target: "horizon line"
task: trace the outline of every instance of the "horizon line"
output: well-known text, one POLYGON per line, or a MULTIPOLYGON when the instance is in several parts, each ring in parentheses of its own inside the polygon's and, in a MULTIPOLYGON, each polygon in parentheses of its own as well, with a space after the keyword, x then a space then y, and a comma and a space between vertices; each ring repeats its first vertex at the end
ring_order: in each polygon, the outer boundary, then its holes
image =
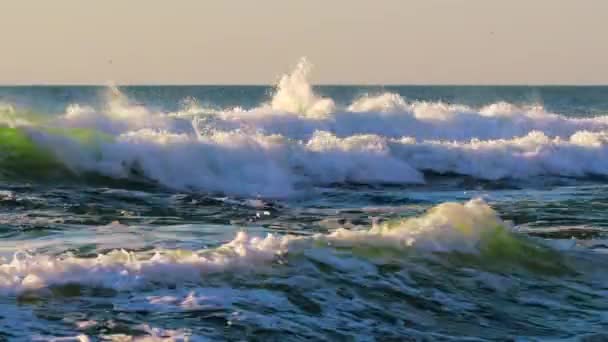
MULTIPOLYGON (((546 83, 481 83, 477 84, 473 83, 316 83, 310 85, 314 87, 608 87, 608 83, 546 83)), ((114 84, 108 83, 104 84, 100 83, 17 83, 13 84, 9 83, 0 83, 0 88, 19 87, 107 87, 111 86, 122 87, 276 87, 276 84, 254 83, 134 83, 114 84)))

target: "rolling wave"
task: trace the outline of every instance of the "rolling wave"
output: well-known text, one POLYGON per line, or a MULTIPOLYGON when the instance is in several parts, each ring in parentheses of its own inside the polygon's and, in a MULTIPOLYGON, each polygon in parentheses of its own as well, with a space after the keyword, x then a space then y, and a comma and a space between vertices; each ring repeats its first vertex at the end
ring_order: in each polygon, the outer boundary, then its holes
POLYGON ((109 87, 106 104, 102 109, 82 104, 71 104, 62 115, 43 115, 6 105, 0 106, 0 175, 31 176, 36 179, 41 173, 81 175, 92 173, 116 179, 140 178, 174 189, 216 192, 249 196, 286 197, 318 185, 354 182, 365 183, 425 184, 425 172, 456 174, 487 180, 518 179, 544 175, 574 177, 608 176, 608 116, 589 118, 572 118, 547 112, 542 106, 518 106, 507 103, 498 103, 480 108, 454 104, 410 101, 396 94, 367 95, 346 106, 339 106, 333 100, 315 94, 307 78, 311 67, 304 59, 292 73, 281 77, 273 98, 255 108, 229 108, 221 110, 204 108, 191 101, 181 111, 168 113, 133 103, 115 87, 109 87))
POLYGON ((352 230, 340 228, 328 234, 318 234, 310 236, 268 235, 264 237, 253 236, 240 231, 233 240, 217 247, 198 251, 158 249, 144 252, 131 252, 123 250, 116 250, 90 258, 78 257, 68 254, 56 256, 42 255, 32 255, 22 252, 16 253, 12 260, 0 263, 0 293, 19 294, 34 291, 47 291, 53 287, 73 284, 122 290, 153 286, 155 284, 198 283, 211 274, 255 269, 263 273, 264 266, 289 265, 289 260, 296 264, 299 257, 304 256, 346 272, 365 272, 376 264, 390 263, 392 259, 407 258, 410 252, 425 253, 458 253, 471 256, 467 263, 471 266, 505 263, 539 272, 564 273, 564 265, 557 252, 527 240, 511 232, 511 226, 500 219, 496 212, 479 198, 465 203, 442 203, 421 216, 377 224, 368 230, 352 230), (339 255, 339 250, 349 249, 356 258, 344 258, 339 255))

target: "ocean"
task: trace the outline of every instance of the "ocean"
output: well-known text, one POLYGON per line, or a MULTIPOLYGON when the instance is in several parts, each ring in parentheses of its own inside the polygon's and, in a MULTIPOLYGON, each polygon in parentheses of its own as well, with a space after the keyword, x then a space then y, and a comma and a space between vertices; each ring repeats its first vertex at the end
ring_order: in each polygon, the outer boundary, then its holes
POLYGON ((0 340, 15 341, 224 341, 608 341, 608 87, 521 86, 310 86, 307 66, 301 63, 293 72, 282 77, 276 86, 44 86, 0 87, 0 340))

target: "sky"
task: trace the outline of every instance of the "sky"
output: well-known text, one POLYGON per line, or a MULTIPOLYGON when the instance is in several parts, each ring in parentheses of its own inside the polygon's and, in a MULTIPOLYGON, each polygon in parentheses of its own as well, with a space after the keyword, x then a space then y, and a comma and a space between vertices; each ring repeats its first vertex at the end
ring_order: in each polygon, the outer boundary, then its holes
POLYGON ((608 84, 608 0, 239 0, 1 0, 0 8, 0 84, 270 84, 294 66, 301 57, 307 57, 314 67, 312 81, 321 84, 608 84))

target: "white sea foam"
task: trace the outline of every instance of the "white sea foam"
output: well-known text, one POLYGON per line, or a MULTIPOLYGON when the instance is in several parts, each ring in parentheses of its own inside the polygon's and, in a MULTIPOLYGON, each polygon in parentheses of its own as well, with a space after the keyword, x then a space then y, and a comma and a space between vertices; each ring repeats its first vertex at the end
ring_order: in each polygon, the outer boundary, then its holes
MULTIPOLYGON (((327 235, 319 234, 310 237, 282 236, 270 234, 265 237, 251 236, 241 231, 233 240, 216 248, 197 251, 175 250, 161 250, 137 253, 118 250, 92 258, 82 258, 69 255, 58 256, 17 254, 10 260, 0 264, 0 293, 21 293, 27 291, 40 291, 52 286, 73 283, 105 287, 122 290, 159 284, 201 283, 209 274, 231 271, 239 272, 250 271, 278 262, 291 255, 305 253, 309 258, 318 259, 344 271, 373 273, 373 265, 360 260, 339 258, 332 254, 333 247, 363 247, 386 248, 394 250, 413 249, 429 252, 461 251, 476 254, 484 238, 498 229, 509 229, 509 225, 499 219, 496 213, 481 200, 473 200, 464 204, 452 203, 441 204, 420 217, 377 225, 369 230, 356 231, 339 229, 327 235)), ((197 305, 194 300, 181 303, 187 305, 197 305)), ((155 298, 155 302, 162 302, 164 298, 155 298)))
POLYGON ((335 107, 333 100, 326 98, 321 98, 314 93, 308 79, 308 74, 310 73, 311 65, 304 57, 298 64, 293 72, 282 77, 278 84, 277 90, 270 103, 270 107, 273 111, 297 114, 311 119, 322 118, 328 115, 334 111, 335 107))
POLYGON ((102 338, 106 340, 117 341, 150 342, 176 342, 199 341, 208 341, 210 340, 199 336, 195 336, 186 329, 164 329, 151 326, 147 324, 143 324, 136 327, 146 334, 142 336, 132 336, 124 334, 116 334, 102 335, 102 338))
POLYGON ((482 199, 474 199, 464 204, 456 203, 444 203, 433 208, 420 217, 401 220, 375 225, 370 231, 355 231, 343 229, 339 229, 326 236, 317 236, 322 240, 327 241, 333 245, 344 245, 353 246, 368 245, 382 247, 404 248, 413 247, 427 251, 443 252, 450 251, 461 251, 474 253, 478 251, 480 242, 486 233, 493 233, 497 227, 509 230, 511 226, 499 218, 496 212, 491 209, 482 199))
POLYGON ((62 127, 91 128, 103 132, 111 134, 118 134, 133 130, 142 129, 174 130, 183 127, 188 127, 190 123, 175 120, 170 117, 139 104, 134 104, 117 88, 112 86, 107 89, 107 99, 105 107, 99 110, 87 105, 73 104, 67 107, 65 113, 56 120, 55 124, 62 127))
POLYGON ((409 162, 412 167, 419 170, 430 170, 442 173, 450 172, 492 180, 507 178, 526 178, 531 176, 548 175, 569 176, 608 175, 608 163, 604 162, 608 152, 608 132, 598 132, 580 131, 567 138, 556 137, 552 138, 539 131, 534 131, 524 136, 515 138, 483 141, 478 139, 473 139, 468 142, 418 141, 411 139, 394 140, 393 154, 398 158, 409 162))
POLYGON ((392 93, 385 93, 378 96, 374 96, 366 95, 354 101, 347 109, 349 112, 387 112, 406 111, 410 109, 410 107, 400 95, 392 93))
MULTIPOLYGON (((171 342, 204 341, 208 341, 208 339, 198 336, 193 335, 188 329, 164 329, 151 326, 147 324, 142 324, 135 327, 137 330, 142 332, 143 334, 135 336, 124 334, 102 334, 98 337, 105 341, 119 341, 142 342, 171 342)), ((86 334, 80 334, 79 335, 67 337, 62 337, 42 336, 36 335, 30 337, 32 341, 63 342, 90 342, 91 340, 86 334)), ((83 329, 94 325, 98 322, 92 321, 78 322, 83 323, 82 326, 78 325, 78 329, 83 329)))
POLYGON ((118 135, 113 142, 102 144, 98 153, 92 153, 57 137, 45 141, 72 170, 96 172, 118 178, 127 178, 136 173, 168 187, 271 197, 284 197, 312 185, 350 182, 415 184, 424 182, 423 172, 453 173, 491 180, 508 178, 517 179, 546 175, 583 177, 590 175, 608 175, 608 132, 579 131, 568 137, 551 137, 540 131, 534 131, 523 136, 510 139, 457 141, 423 140, 407 137, 395 139, 376 135, 358 135, 341 138, 328 131, 316 131, 308 141, 292 140, 280 135, 267 135, 234 131, 217 131, 204 135, 200 135, 143 129, 118 135))
POLYGON ((117 178, 144 178, 171 188, 265 197, 287 197, 316 185, 347 182, 416 184, 425 182, 423 172, 453 173, 491 180, 506 178, 523 178, 542 175, 569 176, 608 175, 608 116, 589 118, 573 118, 547 112, 542 106, 518 106, 507 103, 498 103, 479 108, 447 103, 410 101, 392 93, 364 96, 345 107, 337 106, 333 100, 315 94, 308 80, 310 65, 303 59, 293 72, 282 77, 271 100, 255 108, 243 109, 208 110, 190 100, 182 113, 164 113, 130 100, 115 87, 109 87, 106 105, 99 109, 79 103, 69 106, 63 115, 39 122, 7 105, 0 110, 11 114, 0 118, 0 125, 23 128, 38 143, 48 149, 72 171, 97 173, 117 178), (84 144, 59 135, 46 133, 48 126, 89 129, 104 135, 94 144, 84 144))
POLYGON ((293 139, 307 140, 318 130, 329 131, 341 137, 363 134, 372 134, 394 138, 407 136, 421 139, 466 141, 475 138, 484 140, 493 139, 507 139, 525 135, 533 131, 539 131, 551 136, 566 137, 583 130, 598 132, 608 129, 608 117, 580 118, 572 118, 548 112, 541 106, 523 107, 505 103, 499 103, 481 108, 474 108, 462 105, 433 102, 408 101, 395 94, 384 94, 376 97, 363 97, 346 108, 337 108, 327 115, 312 118, 294 113, 268 110, 265 106, 248 110, 228 110, 214 114, 214 124, 251 129, 266 134, 279 134, 293 139))

